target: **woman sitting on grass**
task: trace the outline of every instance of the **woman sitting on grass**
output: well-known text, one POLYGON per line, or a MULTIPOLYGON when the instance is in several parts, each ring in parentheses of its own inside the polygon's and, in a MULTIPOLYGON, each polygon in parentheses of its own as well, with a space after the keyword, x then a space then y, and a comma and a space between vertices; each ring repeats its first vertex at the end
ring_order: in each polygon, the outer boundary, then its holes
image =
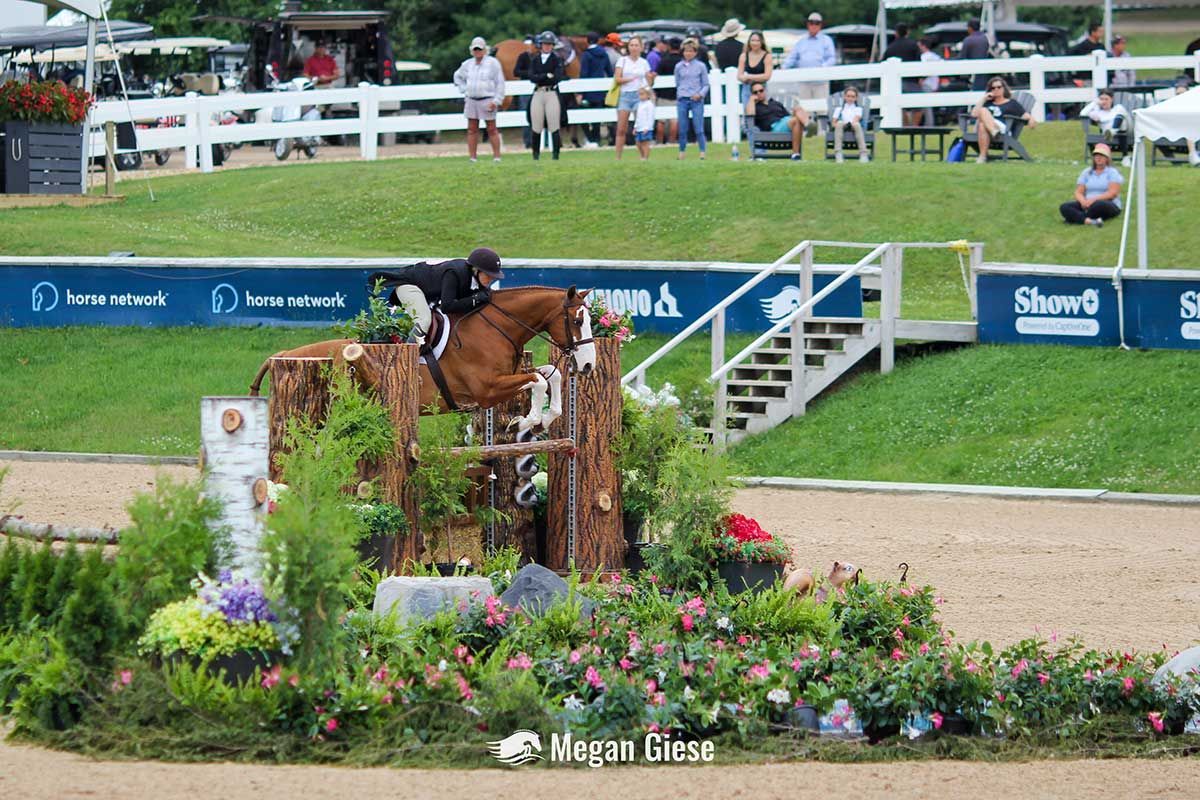
POLYGON ((1082 172, 1077 182, 1074 199, 1059 206, 1065 223, 1092 225, 1101 228, 1104 220, 1118 216, 1121 210, 1120 193, 1123 177, 1111 164, 1111 149, 1106 143, 1096 143, 1092 153, 1092 166, 1082 172))

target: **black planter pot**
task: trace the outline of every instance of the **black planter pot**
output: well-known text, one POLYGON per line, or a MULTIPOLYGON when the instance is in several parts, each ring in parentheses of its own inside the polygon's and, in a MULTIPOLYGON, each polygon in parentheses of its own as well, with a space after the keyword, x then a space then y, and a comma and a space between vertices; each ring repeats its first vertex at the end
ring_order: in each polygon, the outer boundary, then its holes
POLYGON ((635 542, 627 546, 625 565, 630 575, 638 574, 646 569, 646 557, 653 548, 660 546, 659 544, 648 542, 635 542))
POLYGON ((863 733, 871 744, 877 744, 888 738, 899 735, 901 728, 900 722, 881 723, 864 723, 863 728, 863 733))
MULTIPOLYGON (((221 675, 226 685, 235 686, 248 680, 254 675, 256 669, 264 671, 282 660, 282 654, 275 651, 265 653, 261 651, 239 651, 231 655, 216 656, 206 663, 206 671, 213 676, 221 675)), ((200 658, 177 652, 166 658, 166 662, 173 665, 187 660, 193 667, 199 667, 202 662, 200 658)))
POLYGON ((814 732, 819 732, 820 728, 820 716, 816 707, 806 704, 792 707, 787 713, 787 720, 789 725, 794 728, 808 730, 814 732))
POLYGON ((966 718, 959 714, 955 713, 951 713, 943 716, 943 722, 939 732, 945 735, 966 736, 971 734, 972 730, 972 725, 966 718))
POLYGON ((622 513, 623 535, 629 550, 640 541, 641 528, 644 522, 644 516, 631 513, 622 513))
POLYGON ((359 541, 357 547, 360 561, 374 560, 373 569, 382 572, 390 572, 395 543, 395 536, 388 534, 374 534, 359 541))
POLYGON ((758 593, 771 586, 783 575, 783 565, 776 563, 759 563, 736 561, 728 561, 718 564, 718 574, 726 584, 730 593, 735 594, 748 590, 754 593, 758 593))
POLYGON ((461 569, 466 574, 473 574, 475 570, 474 566, 468 566, 460 568, 457 563, 447 562, 439 562, 434 565, 438 574, 444 577, 452 576, 461 569))
POLYGON ((3 191, 10 194, 80 194, 82 175, 83 126, 77 125, 9 121, 0 124, 3 135, 3 191))

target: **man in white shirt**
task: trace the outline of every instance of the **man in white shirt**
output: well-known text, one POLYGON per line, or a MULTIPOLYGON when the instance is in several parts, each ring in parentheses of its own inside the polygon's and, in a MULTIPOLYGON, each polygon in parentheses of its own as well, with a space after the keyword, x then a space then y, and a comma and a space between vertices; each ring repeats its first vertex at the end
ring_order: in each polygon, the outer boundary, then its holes
MULTIPOLYGON (((923 64, 940 61, 944 59, 935 51, 936 41, 930 37, 923 37, 917 42, 921 55, 920 59, 923 64)), ((926 108, 913 111, 911 125, 923 124, 928 127, 933 126, 935 114, 933 108, 926 108)), ((920 79, 920 87, 922 92, 930 93, 938 91, 940 87, 940 77, 936 75, 931 75, 920 79)))
POLYGON ((487 42, 481 37, 475 37, 470 44, 471 57, 463 62, 453 75, 453 83, 465 97, 464 112, 468 122, 467 141, 470 161, 476 163, 480 120, 484 120, 493 153, 493 162, 500 162, 500 136, 495 122, 496 114, 502 103, 505 95, 505 83, 503 69, 498 60, 487 54, 487 42))
MULTIPOLYGON (((1112 71, 1112 76, 1109 85, 1113 87, 1127 87, 1136 85, 1136 72, 1131 69, 1118 69, 1112 71)), ((1126 49, 1126 40, 1124 36, 1118 35, 1113 38, 1111 45, 1112 49, 1111 58, 1130 58, 1131 56, 1126 49)))
MULTIPOLYGON (((812 12, 807 19, 807 34, 801 37, 792 48, 782 65, 783 69, 826 67, 835 65, 837 60, 834 42, 830 36, 822 32, 823 20, 821 13, 812 12)), ((814 99, 823 100, 829 96, 829 81, 810 81, 798 84, 797 99, 814 99)))

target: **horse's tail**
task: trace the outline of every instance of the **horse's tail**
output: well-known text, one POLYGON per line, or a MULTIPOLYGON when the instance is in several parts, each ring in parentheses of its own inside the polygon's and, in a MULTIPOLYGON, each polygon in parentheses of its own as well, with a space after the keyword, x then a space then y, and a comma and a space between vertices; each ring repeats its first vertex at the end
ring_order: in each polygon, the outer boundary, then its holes
POLYGON ((270 357, 263 362, 250 386, 249 393, 250 396, 259 396, 260 392, 260 387, 263 379, 269 369, 270 361, 270 357))

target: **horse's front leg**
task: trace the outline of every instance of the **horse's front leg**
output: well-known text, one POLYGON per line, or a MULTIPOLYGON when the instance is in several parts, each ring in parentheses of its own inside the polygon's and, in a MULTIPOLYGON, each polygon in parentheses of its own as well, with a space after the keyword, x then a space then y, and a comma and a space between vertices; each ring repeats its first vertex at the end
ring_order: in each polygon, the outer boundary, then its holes
POLYGON ((536 369, 547 381, 549 386, 549 407, 542 417, 541 423, 544 429, 548 430, 555 421, 562 416, 562 373, 558 368, 552 365, 545 365, 536 369))
POLYGON ((516 427, 520 433, 540 425, 543 419, 543 408, 545 404, 548 386, 546 378, 539 372, 534 372, 513 377, 523 380, 519 386, 514 387, 513 394, 529 389, 531 393, 531 401, 529 413, 525 416, 513 419, 508 427, 516 427))

